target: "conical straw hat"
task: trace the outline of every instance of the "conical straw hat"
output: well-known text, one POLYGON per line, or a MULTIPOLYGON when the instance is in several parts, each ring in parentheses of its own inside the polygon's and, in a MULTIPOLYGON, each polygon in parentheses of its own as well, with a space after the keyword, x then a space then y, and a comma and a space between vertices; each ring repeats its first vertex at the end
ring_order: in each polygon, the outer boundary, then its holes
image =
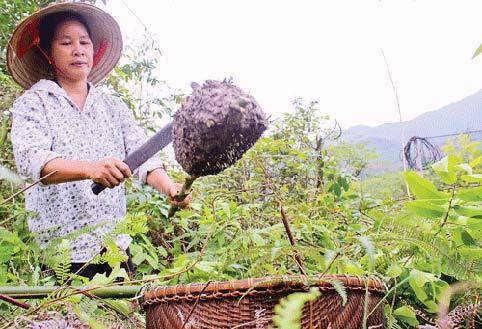
POLYGON ((83 3, 61 3, 48 6, 36 12, 25 19, 18 25, 13 33, 7 48, 7 67, 14 80, 26 90, 41 79, 51 79, 55 78, 48 61, 40 51, 38 25, 47 15, 59 12, 70 11, 83 17, 88 24, 94 48, 94 65, 88 77, 88 81, 96 84, 105 78, 117 64, 120 58, 123 46, 122 37, 119 26, 113 17, 96 6, 83 3))

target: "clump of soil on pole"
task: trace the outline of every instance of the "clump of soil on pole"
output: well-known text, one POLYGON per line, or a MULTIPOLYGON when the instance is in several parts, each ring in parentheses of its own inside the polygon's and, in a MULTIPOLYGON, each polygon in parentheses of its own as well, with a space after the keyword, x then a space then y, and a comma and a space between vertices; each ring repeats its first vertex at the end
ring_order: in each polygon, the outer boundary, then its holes
POLYGON ((202 86, 192 83, 193 92, 184 102, 181 108, 174 116, 173 136, 175 157, 185 171, 192 176, 198 176, 215 175, 235 163, 257 140, 267 127, 267 118, 254 98, 243 91, 229 81, 220 82, 211 80, 205 82, 202 86))

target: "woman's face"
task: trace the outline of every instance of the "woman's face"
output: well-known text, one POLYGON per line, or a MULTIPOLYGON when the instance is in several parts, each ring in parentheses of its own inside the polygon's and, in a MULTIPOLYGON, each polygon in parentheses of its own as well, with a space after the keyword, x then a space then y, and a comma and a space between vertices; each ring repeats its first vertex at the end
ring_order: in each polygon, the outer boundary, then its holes
POLYGON ((70 20, 62 23, 57 27, 52 41, 51 52, 51 56, 56 74, 57 78, 61 80, 65 79, 74 82, 84 81, 87 82, 87 78, 92 68, 93 62, 93 44, 84 25, 74 20, 70 20))

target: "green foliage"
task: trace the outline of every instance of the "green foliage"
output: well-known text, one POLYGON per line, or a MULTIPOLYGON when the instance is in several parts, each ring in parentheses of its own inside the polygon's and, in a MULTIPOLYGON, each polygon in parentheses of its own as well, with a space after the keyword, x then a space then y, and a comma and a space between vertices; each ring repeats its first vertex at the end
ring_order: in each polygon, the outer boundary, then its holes
MULTIPOLYGON (((386 308, 389 329, 414 327, 424 320, 420 315, 433 316, 448 285, 460 281, 482 282, 482 223, 482 153, 479 144, 463 136, 445 146, 446 157, 437 163, 422 177, 415 173, 390 173, 364 179, 363 171, 373 154, 362 145, 351 145, 335 141, 339 133, 331 119, 320 114, 315 101, 305 104, 298 98, 294 103, 294 112, 275 122, 270 131, 235 165, 216 176, 201 178, 194 183, 194 200, 191 208, 178 212, 175 218, 167 219, 168 204, 166 199, 150 188, 128 182, 128 217, 117 226, 114 233, 130 234, 133 240, 130 246, 139 279, 178 273, 173 279, 156 283, 169 284, 213 280, 224 280, 284 274, 300 274, 293 255, 299 255, 308 274, 340 274, 373 275, 383 279, 389 289, 386 308), (289 243, 281 218, 280 206, 284 208, 296 242, 294 247, 289 243), (413 198, 405 194, 405 182, 409 187, 413 198)), ((72 279, 74 284, 107 284, 128 276, 119 265, 126 257, 114 243, 114 235, 105 236, 104 243, 109 252, 95 258, 92 262, 107 262, 114 268, 110 276, 98 275, 91 281, 70 277, 68 247, 70 236, 53 242, 46 252, 41 252, 27 228, 26 217, 33 216, 23 209, 23 196, 19 195, 8 203, 0 204, 0 285, 48 285, 72 279), (57 278, 41 275, 41 264, 47 263, 55 270, 57 278)), ((128 48, 122 61, 103 86, 122 97, 131 108, 137 120, 149 131, 155 130, 166 115, 170 115, 183 97, 173 93, 165 82, 158 81, 153 73, 160 52, 151 39, 128 48)), ((8 111, 19 90, 0 66, 0 187, 0 203, 19 189, 22 183, 15 174, 9 132, 8 111)), ((130 316, 126 303, 93 300, 85 296, 66 296, 72 292, 66 288, 39 302, 62 310, 62 305, 74 305, 72 310, 91 327, 105 327, 102 316, 130 316)), ((7 37, 18 19, 46 1, 4 1, 1 5, 0 56, 4 56, 7 37)), ((297 328, 304 303, 316 298, 319 291, 290 295, 276 309, 275 324, 280 328, 297 328)), ((451 306, 474 303, 481 292, 471 289, 454 298, 451 306)), ((345 302, 348 294, 340 283, 332 280, 332 284, 345 302)), ((174 167, 169 174, 180 181, 185 175, 174 167)), ((1 303, 1 314, 11 314, 14 309, 1 303)))
MULTIPOLYGON (((195 182, 194 199, 191 209, 180 211, 174 218, 167 220, 167 199, 147 187, 128 184, 128 216, 113 233, 126 233, 132 236, 131 250, 139 278, 183 272, 162 284, 185 283, 197 281, 238 279, 283 274, 296 274, 300 272, 293 258, 295 253, 299 254, 308 273, 375 275, 385 278, 388 288, 398 286, 386 297, 394 303, 387 311, 391 328, 402 328, 415 325, 421 321, 417 312, 435 315, 443 293, 450 283, 464 280, 481 281, 482 266, 480 261, 481 239, 481 186, 473 181, 481 172, 480 147, 462 137, 450 151, 448 157, 433 165, 434 170, 425 178, 409 172, 404 175, 414 199, 402 195, 402 175, 387 176, 400 186, 396 199, 377 190, 373 180, 364 185, 356 168, 348 169, 335 146, 329 145, 331 130, 322 128, 325 118, 318 115, 313 103, 306 108, 299 101, 297 110, 282 121, 275 123, 271 134, 264 137, 235 165, 216 176, 202 178, 195 182), (293 248, 287 238, 281 219, 280 205, 287 215, 297 244, 293 248), (303 129, 309 129, 310 133, 303 135, 303 129), (299 118, 311 121, 304 124, 299 118)), ((93 261, 107 262, 115 268, 110 277, 98 275, 90 283, 105 284, 128 275, 117 266, 126 257, 115 247, 113 236, 104 239, 109 252, 93 261)), ((301 307, 304 297, 294 297, 279 312, 280 316, 296 315, 289 307, 301 307)), ((343 285, 332 282, 341 297, 347 299, 343 285)), ((467 291, 463 301, 476 299, 477 291, 467 291)), ((183 174, 172 170, 170 174, 181 179, 183 174)), ((12 246, 8 245, 4 254, 9 254, 12 246)), ((65 278, 61 267, 57 271, 65 278)), ((296 316, 289 321, 296 323, 296 316)))
POLYGON ((288 296, 280 300, 279 304, 274 309, 275 314, 273 318, 273 322, 277 328, 282 329, 296 329, 301 328, 300 321, 303 309, 304 304, 311 301, 315 300, 320 294, 319 289, 315 288, 311 288, 309 292, 305 293, 300 292, 291 294, 288 296))
MULTIPOLYGON (((449 196, 442 192, 439 192, 433 183, 426 179, 417 175, 414 171, 405 173, 405 178, 408 184, 409 184, 410 190, 417 198, 422 199, 431 199, 445 201, 443 200, 448 200, 449 196)), ((434 164, 437 165, 438 163, 434 164)))
MULTIPOLYGON (((24 183, 22 179, 16 175, 11 142, 9 136, 11 125, 9 110, 15 98, 19 96, 22 91, 14 82, 7 72, 5 59, 7 43, 13 30, 20 20, 39 8, 44 6, 54 1, 48 0, 23 1, 11 0, 0 0, 0 187, 0 285, 51 285, 66 281, 70 276, 70 265, 69 240, 75 238, 75 234, 52 242, 49 248, 44 251, 40 251, 37 244, 27 228, 27 217, 33 217, 23 208, 23 195, 21 194, 8 202, 2 203, 8 196, 15 194, 24 183), (49 265, 55 271, 55 276, 47 276, 41 272, 41 264, 49 265)), ((99 315, 110 316, 126 309, 116 301, 109 304, 91 300, 86 297, 79 300, 78 296, 59 300, 59 304, 63 304, 68 308, 71 303, 75 304, 74 310, 77 315, 92 327, 102 327, 95 324, 100 321, 94 317, 99 315), (116 311, 106 311, 107 308, 116 311)), ((125 260, 125 255, 118 250, 111 237, 106 237, 106 242, 109 252, 93 262, 109 262, 115 269, 109 277, 99 275, 91 283, 107 284, 121 278, 127 279, 126 271, 118 268, 119 262, 125 260)), ((129 83, 133 86, 136 79, 150 75, 155 65, 143 61, 144 53, 138 56, 133 49, 124 61, 124 66, 138 67, 136 75, 132 76, 129 82, 118 77, 118 84, 129 83), (129 64, 131 60, 139 62, 129 64)), ((127 231, 134 235, 146 231, 145 223, 133 220, 118 229, 123 232, 127 231)), ((148 107, 155 102, 143 102, 141 107, 136 97, 130 97, 135 101, 128 104, 135 108, 142 108, 144 116, 152 110, 148 107)), ((19 311, 4 303, 0 303, 0 313, 15 316, 19 311)), ((47 304, 53 300, 62 296, 56 295, 41 302, 41 304, 47 304)), ((138 79, 147 82, 144 86, 144 91, 149 83, 153 84, 154 79, 151 77, 146 80, 138 79)), ((84 280, 74 279, 73 283, 80 284, 89 283, 84 280)), ((158 117, 165 111, 162 107, 156 111, 158 117)), ((119 90, 118 94, 128 97, 128 93, 119 90)), ((109 81, 115 81, 117 76, 113 76, 109 81)), ((149 45, 142 50, 148 52, 149 45)), ((150 122, 141 122, 145 124, 154 125, 150 122)), ((111 320, 108 326, 113 325, 111 320)))
POLYGON ((347 296, 346 288, 343 283, 339 280, 330 278, 324 278, 323 281, 331 284, 332 286, 341 298, 342 299, 342 303, 343 307, 347 302, 348 300, 348 294, 347 296))
POLYGON ((405 180, 402 172, 394 172, 392 173, 385 173, 374 176, 369 176, 357 181, 352 182, 353 189, 358 192, 365 202, 384 202, 387 204, 393 204, 396 199, 401 201, 407 198, 406 191, 405 180))
MULTIPOLYGON (((136 204, 150 218, 150 236, 155 235, 164 252, 158 264, 161 274, 181 269, 198 258, 201 247, 205 247, 202 263, 191 271, 180 276, 175 282, 188 282, 212 279, 219 280, 299 272, 293 258, 294 252, 288 241, 280 220, 279 204, 282 204, 291 221, 292 230, 298 243, 296 250, 302 257, 308 273, 376 274, 387 278, 387 283, 404 282, 396 292, 397 297, 409 305, 394 303, 397 312, 391 312, 391 326, 395 328, 417 323, 417 316, 404 309, 417 309, 428 314, 436 313, 441 294, 448 285, 458 280, 480 280, 480 220, 480 186, 467 180, 466 176, 475 177, 480 173, 480 148, 474 143, 460 138, 460 145, 453 148, 448 157, 435 164, 429 180, 409 172, 405 176, 415 200, 404 197, 402 175, 385 175, 392 180, 387 186, 397 182, 399 189, 393 199, 388 193, 378 194, 377 184, 363 185, 363 194, 354 192, 362 185, 352 172, 341 173, 340 159, 335 159, 336 152, 329 147, 317 147, 321 133, 302 134, 302 129, 321 127, 321 123, 303 123, 298 120, 323 120, 317 113, 312 103, 305 112, 285 116, 285 121, 275 124, 272 135, 265 136, 233 167, 214 177, 203 178, 196 183, 194 209, 182 212, 170 222, 166 222, 162 199, 147 198, 144 205, 136 204), (207 246, 201 243, 208 237, 207 246)), ((471 291, 465 298, 476 298, 477 292, 471 291)))
POLYGON ((414 327, 418 326, 419 323, 413 310, 406 306, 402 306, 394 310, 393 314, 399 319, 403 322, 406 323, 411 326, 414 327))
POLYGON ((97 329, 101 329, 106 328, 100 324, 92 315, 95 314, 98 309, 98 303, 92 300, 83 298, 80 303, 74 305, 72 309, 79 318, 81 320, 85 323, 89 325, 90 328, 97 329))
POLYGON ((138 123, 151 133, 157 131, 160 125, 161 119, 164 119, 166 115, 171 115, 184 97, 173 92, 166 82, 158 80, 154 75, 154 71, 161 55, 162 55, 156 42, 150 36, 146 35, 142 42, 134 41, 127 45, 122 57, 121 64, 117 66, 105 81, 104 86, 113 94, 122 98, 125 103, 132 109, 135 118, 138 123))
POLYGON ((413 269, 410 274, 409 284, 418 300, 423 303, 425 307, 429 313, 437 313, 438 309, 437 303, 441 298, 443 294, 448 287, 447 283, 437 278, 431 273, 422 272, 415 269, 413 269), (432 296, 427 295, 428 290, 432 296))
POLYGON ((46 257, 47 263, 54 271, 56 277, 60 284, 63 284, 68 278, 70 274, 70 266, 71 262, 70 251, 70 244, 68 239, 62 239, 60 242, 55 244, 49 248, 49 257, 46 257))

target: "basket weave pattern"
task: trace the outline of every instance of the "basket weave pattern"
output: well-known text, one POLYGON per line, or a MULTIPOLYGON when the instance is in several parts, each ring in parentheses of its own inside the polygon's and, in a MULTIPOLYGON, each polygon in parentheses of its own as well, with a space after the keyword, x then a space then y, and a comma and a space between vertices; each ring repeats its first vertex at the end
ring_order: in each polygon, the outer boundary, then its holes
POLYGON ((381 282, 373 279, 368 280, 357 276, 326 276, 322 277, 286 276, 270 277, 203 284, 196 284, 180 285, 169 287, 158 287, 145 293, 143 305, 147 314, 147 329, 179 329, 183 328, 188 329, 237 328, 262 329, 267 328, 271 324, 274 313, 273 309, 280 299, 294 292, 307 291, 313 286, 318 286, 322 294, 318 299, 305 305, 301 321, 302 328, 358 329, 362 327, 365 301, 366 289, 368 284, 367 305, 368 313, 367 328, 384 328, 383 304, 380 304, 374 311, 374 308, 383 297, 385 290, 381 282), (348 297, 347 303, 343 306, 341 297, 328 282, 322 279, 327 278, 339 280, 345 285, 348 297))

